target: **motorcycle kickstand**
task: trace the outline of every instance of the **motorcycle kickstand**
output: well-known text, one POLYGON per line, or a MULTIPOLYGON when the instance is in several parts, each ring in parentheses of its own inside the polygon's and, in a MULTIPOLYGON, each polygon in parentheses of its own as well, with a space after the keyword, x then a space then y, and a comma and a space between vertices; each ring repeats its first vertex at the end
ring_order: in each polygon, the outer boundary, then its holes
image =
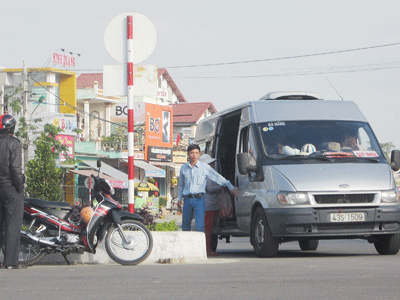
POLYGON ((66 253, 62 253, 62 255, 66 262, 68 266, 70 266, 70 262, 67 257, 67 254, 66 253))

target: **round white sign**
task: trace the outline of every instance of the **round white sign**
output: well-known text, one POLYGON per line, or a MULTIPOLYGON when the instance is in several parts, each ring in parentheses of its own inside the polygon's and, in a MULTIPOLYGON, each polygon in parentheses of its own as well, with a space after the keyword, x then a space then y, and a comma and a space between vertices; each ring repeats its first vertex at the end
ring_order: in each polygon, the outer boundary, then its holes
POLYGON ((149 19, 141 14, 136 12, 126 12, 115 17, 108 25, 106 29, 104 39, 106 48, 109 54, 116 60, 121 63, 127 63, 127 16, 133 16, 133 63, 136 64, 146 60, 154 50, 157 41, 157 37, 155 28, 149 19))
POLYGON ((93 189, 95 185, 95 183, 94 178, 93 180, 90 176, 86 178, 84 183, 85 187, 89 189, 89 188, 93 189))

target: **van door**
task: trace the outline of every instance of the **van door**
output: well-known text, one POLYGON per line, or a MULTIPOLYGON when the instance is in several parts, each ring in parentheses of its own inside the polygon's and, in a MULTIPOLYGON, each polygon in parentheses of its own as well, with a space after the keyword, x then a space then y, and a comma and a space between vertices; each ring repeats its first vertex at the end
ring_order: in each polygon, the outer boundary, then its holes
POLYGON ((218 124, 217 131, 215 139, 215 157, 217 160, 216 169, 221 175, 227 179, 235 186, 235 161, 239 127, 240 121, 240 111, 237 111, 222 117, 218 124))
MULTIPOLYGON (((250 232, 251 212, 251 208, 255 198, 256 194, 255 192, 258 187, 256 179, 257 174, 253 173, 242 175, 236 170, 236 183, 238 187, 239 191, 239 197, 236 198, 235 206, 236 208, 236 214, 238 226, 242 231, 250 232)), ((257 146, 257 142, 255 138, 254 133, 250 125, 249 126, 242 128, 240 132, 239 146, 238 153, 248 153, 249 163, 256 165, 259 156, 259 152, 257 146)))
MULTIPOLYGON (((215 151, 215 158, 217 159, 216 166, 216 170, 225 178, 231 182, 231 184, 235 186, 235 171, 236 153, 240 120, 241 116, 241 112, 239 109, 221 117, 217 126, 215 141, 213 150, 215 151)), ((237 230, 237 226, 235 212, 235 207, 233 207, 233 218, 227 218, 223 220, 225 229, 229 228, 237 230)))

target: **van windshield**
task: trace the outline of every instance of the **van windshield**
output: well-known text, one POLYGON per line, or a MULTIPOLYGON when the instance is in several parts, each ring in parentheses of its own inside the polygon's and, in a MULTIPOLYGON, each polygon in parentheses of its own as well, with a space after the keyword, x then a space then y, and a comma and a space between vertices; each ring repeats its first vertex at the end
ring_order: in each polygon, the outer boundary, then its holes
POLYGON ((264 151, 268 158, 276 160, 285 161, 318 159, 329 161, 360 161, 383 162, 385 159, 381 151, 377 141, 368 123, 362 122, 338 121, 279 121, 277 122, 269 122, 258 124, 259 129, 263 141, 264 151))

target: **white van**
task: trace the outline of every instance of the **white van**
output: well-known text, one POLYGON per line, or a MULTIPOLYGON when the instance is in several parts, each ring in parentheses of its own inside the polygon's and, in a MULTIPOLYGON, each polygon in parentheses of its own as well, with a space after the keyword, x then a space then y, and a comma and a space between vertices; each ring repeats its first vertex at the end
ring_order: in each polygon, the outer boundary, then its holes
POLYGON ((239 196, 233 200, 234 218, 220 220, 214 229, 213 241, 215 250, 218 237, 231 236, 248 236, 256 254, 261 257, 271 257, 276 255, 280 243, 298 240, 301 250, 316 250, 320 239, 365 239, 374 244, 379 254, 396 254, 400 248, 400 194, 393 177, 392 169, 397 171, 400 167, 400 150, 392 151, 392 162, 388 163, 369 124, 354 102, 322 100, 317 93, 297 93, 271 93, 256 101, 248 102, 207 117, 198 123, 195 140, 202 150, 216 159, 216 170, 239 189, 239 196))

